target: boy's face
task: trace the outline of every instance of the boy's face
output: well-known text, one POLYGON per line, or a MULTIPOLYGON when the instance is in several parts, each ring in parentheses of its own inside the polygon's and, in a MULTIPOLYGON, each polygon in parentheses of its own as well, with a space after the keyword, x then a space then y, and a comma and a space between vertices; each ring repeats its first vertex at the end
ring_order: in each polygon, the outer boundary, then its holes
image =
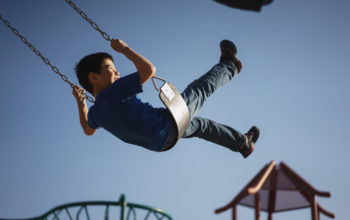
POLYGON ((101 89, 105 89, 109 87, 111 85, 118 79, 120 78, 120 74, 119 73, 115 67, 113 61, 107 58, 108 59, 104 59, 102 63, 101 68, 100 74, 96 74, 96 78, 97 76, 99 83, 98 81, 99 86, 101 89))

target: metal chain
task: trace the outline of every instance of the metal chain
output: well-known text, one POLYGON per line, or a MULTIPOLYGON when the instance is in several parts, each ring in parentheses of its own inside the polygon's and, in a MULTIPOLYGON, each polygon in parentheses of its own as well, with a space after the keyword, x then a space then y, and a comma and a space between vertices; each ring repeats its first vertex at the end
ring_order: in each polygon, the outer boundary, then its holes
MULTIPOLYGON (((65 0, 71 7, 87 21, 88 21, 93 28, 98 31, 99 31, 103 38, 107 40, 107 41, 111 41, 111 39, 109 35, 105 32, 102 31, 97 24, 90 19, 82 10, 77 7, 75 3, 74 3, 70 0, 65 0)), ((159 79, 163 81, 166 81, 157 77, 152 77, 152 79, 154 86, 157 91, 161 91, 160 90, 157 86, 154 80, 154 78, 159 79)))
MULTIPOLYGON (((0 20, 2 20, 5 26, 9 28, 15 35, 21 39, 23 43, 24 43, 38 56, 42 59, 45 64, 49 65, 54 72, 60 76, 62 80, 71 86, 71 88, 74 88, 75 85, 71 82, 67 76, 60 72, 60 71, 56 66, 52 65, 48 58, 44 57, 41 52, 37 49, 23 36, 19 33, 17 29, 15 29, 0 13, 0 20)), ((81 95, 89 101, 93 103, 94 101, 94 99, 84 93, 81 93, 81 95)))
POLYGON ((108 41, 111 41, 111 39, 109 35, 105 32, 102 31, 97 24, 90 19, 82 10, 77 7, 75 3, 74 3, 70 0, 65 0, 71 7, 87 21, 88 21, 93 28, 98 31, 99 31, 103 38, 108 41))

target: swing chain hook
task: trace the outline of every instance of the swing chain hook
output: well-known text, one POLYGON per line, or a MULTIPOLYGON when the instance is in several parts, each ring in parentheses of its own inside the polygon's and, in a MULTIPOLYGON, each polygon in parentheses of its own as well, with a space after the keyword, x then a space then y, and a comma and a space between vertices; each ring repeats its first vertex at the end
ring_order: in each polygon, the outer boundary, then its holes
POLYGON ((87 16, 85 12, 78 8, 77 5, 70 0, 65 0, 75 11, 89 23, 90 23, 91 26, 100 33, 105 40, 110 41, 111 41, 111 39, 109 35, 105 32, 100 29, 98 25, 87 16))
POLYGON ((159 77, 153 76, 152 79, 153 84, 156 90, 159 91, 161 90, 157 85, 155 81, 155 79, 156 79, 163 82, 163 85, 162 86, 167 83, 165 79, 159 77))
MULTIPOLYGON (((70 85, 71 88, 74 88, 75 85, 71 82, 67 76, 60 72, 60 71, 56 66, 52 65, 49 59, 43 56, 41 52, 37 49, 23 36, 19 33, 19 31, 12 26, 9 21, 7 21, 0 13, 0 20, 2 20, 5 26, 9 28, 15 35, 21 39, 23 43, 27 45, 35 54, 41 58, 44 63, 50 66, 54 73, 55 73, 60 76, 62 80, 66 83, 70 85)), ((85 94, 83 94, 84 98, 85 98, 92 103, 94 102, 94 99, 89 96, 85 94)))

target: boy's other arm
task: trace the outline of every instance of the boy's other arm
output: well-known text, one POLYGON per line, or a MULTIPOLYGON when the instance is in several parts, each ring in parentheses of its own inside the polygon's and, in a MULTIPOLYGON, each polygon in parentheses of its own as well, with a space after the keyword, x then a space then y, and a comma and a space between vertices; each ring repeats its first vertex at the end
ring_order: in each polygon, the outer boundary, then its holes
POLYGON ((81 93, 84 90, 78 86, 74 86, 73 89, 73 94, 77 102, 79 114, 80 123, 83 130, 85 134, 89 136, 94 134, 96 130, 97 129, 93 129, 88 126, 88 119, 87 115, 88 113, 88 109, 86 103, 85 98, 82 98, 81 93))
POLYGON ((112 39, 111 42, 111 46, 114 50, 123 54, 130 60, 134 63, 138 72, 140 80, 141 85, 142 85, 147 81, 153 77, 156 72, 156 69, 154 65, 147 59, 129 47, 126 43, 119 39, 112 39))

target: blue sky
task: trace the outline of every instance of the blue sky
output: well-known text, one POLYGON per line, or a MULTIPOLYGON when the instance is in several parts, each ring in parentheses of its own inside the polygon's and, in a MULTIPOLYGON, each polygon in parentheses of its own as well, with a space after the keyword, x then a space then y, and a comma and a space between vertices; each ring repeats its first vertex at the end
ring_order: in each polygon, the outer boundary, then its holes
MULTIPOLYGON (((346 139, 350 130, 350 74, 349 70, 350 32, 350 2, 346 0, 331 1, 323 0, 276 0, 259 13, 232 9, 209 0, 149 1, 102 0, 98 1, 75 1, 98 25, 112 37, 121 38, 131 47, 149 59, 157 68, 157 74, 171 82, 181 91, 193 80, 211 68, 219 59, 220 54, 218 44, 223 39, 230 39, 236 43, 243 66, 242 72, 228 84, 213 95, 198 114, 229 125, 245 133, 254 123, 260 127, 261 135, 255 151, 248 159, 219 146, 198 139, 182 140, 170 151, 163 153, 156 153, 122 142, 104 130, 100 130, 92 137, 84 136, 79 124, 77 107, 70 88, 5 26, 1 24, 0 35, 0 218, 20 218, 37 216, 57 205, 74 201, 95 200, 117 200, 123 192, 128 201, 157 207, 166 211, 175 219, 228 220, 231 216, 230 211, 216 216, 213 210, 228 203, 263 166, 272 160, 285 162, 319 190, 332 192, 332 198, 318 198, 321 205, 336 214, 338 219, 346 219, 348 215, 347 207, 350 202, 349 144, 346 139)), ((104 51, 113 54, 117 68, 124 75, 134 72, 136 68, 124 56, 113 52, 108 43, 63 1, 23 1, 1 0, 0 13, 55 65, 76 84, 73 68, 78 60, 89 53, 104 51)), ((310 211, 306 209, 275 215, 275 219, 310 219, 310 211)), ((162 106, 151 83, 147 83, 141 98, 157 106, 162 106)), ((242 207, 238 207, 238 219, 253 219, 255 211, 242 207)))

